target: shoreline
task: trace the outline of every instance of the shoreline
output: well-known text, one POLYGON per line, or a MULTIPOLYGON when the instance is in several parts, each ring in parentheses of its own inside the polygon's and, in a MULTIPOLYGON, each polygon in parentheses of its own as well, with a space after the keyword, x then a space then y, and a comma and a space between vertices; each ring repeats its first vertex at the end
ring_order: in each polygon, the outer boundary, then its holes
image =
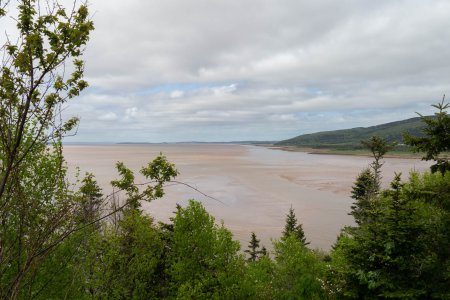
MULTIPOLYGON (((326 149, 320 149, 309 147, 287 146, 278 146, 266 144, 262 145, 254 145, 259 146, 274 150, 278 150, 292 152, 301 152, 310 154, 325 155, 332 155, 353 156, 368 157, 372 157, 372 155, 369 151, 365 150, 348 150, 326 149)), ((419 153, 406 152, 402 153, 389 153, 389 152, 382 157, 389 158, 414 159, 422 160, 422 155, 419 153)))

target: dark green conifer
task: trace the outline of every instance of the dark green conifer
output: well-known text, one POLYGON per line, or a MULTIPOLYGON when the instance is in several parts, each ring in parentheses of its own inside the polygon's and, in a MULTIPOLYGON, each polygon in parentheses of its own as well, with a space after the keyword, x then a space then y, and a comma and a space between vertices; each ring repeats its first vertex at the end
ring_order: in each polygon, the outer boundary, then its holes
POLYGON ((267 250, 265 246, 262 246, 261 253, 261 257, 268 256, 269 255, 267 250))
POLYGON ((251 238, 248 247, 250 249, 244 250, 244 252, 249 254, 250 256, 247 261, 249 262, 253 262, 257 260, 259 257, 259 255, 263 253, 262 250, 258 250, 260 246, 259 244, 261 240, 257 239, 256 234, 253 232, 252 231, 251 238))
POLYGON ((306 238, 302 227, 302 224, 297 224, 297 219, 294 210, 291 205, 291 207, 288 214, 287 214, 285 227, 283 233, 282 240, 285 240, 288 236, 293 235, 295 235, 300 242, 305 246, 309 244, 309 242, 306 242, 306 238))
POLYGON ((360 225, 368 220, 368 211, 370 208, 370 203, 371 199, 375 196, 378 191, 377 189, 377 185, 374 173, 368 167, 359 174, 352 188, 351 196, 355 201, 351 207, 352 210, 350 214, 354 217, 356 224, 360 225))
POLYGON ((89 223, 95 221, 100 215, 100 209, 103 202, 103 196, 101 188, 98 185, 93 174, 91 173, 86 173, 85 177, 82 181, 82 185, 80 188, 81 199, 80 200, 82 222, 89 223))
POLYGON ((423 130, 425 137, 415 137, 405 133, 404 140, 405 138, 405 143, 413 147, 416 152, 426 152, 422 159, 423 160, 434 160, 435 164, 431 166, 431 170, 433 173, 438 171, 444 173, 450 170, 450 157, 448 154, 450 151, 450 117, 447 112, 450 107, 450 103, 445 103, 445 94, 441 102, 432 106, 438 110, 434 116, 424 116, 418 113, 422 120, 426 125, 423 130))
POLYGON ((372 154, 374 160, 370 165, 373 170, 375 188, 375 192, 379 191, 381 187, 381 168, 383 165, 382 159, 387 152, 391 150, 395 147, 396 143, 388 143, 385 139, 378 136, 372 136, 370 139, 361 141, 362 145, 368 149, 369 149, 372 154))

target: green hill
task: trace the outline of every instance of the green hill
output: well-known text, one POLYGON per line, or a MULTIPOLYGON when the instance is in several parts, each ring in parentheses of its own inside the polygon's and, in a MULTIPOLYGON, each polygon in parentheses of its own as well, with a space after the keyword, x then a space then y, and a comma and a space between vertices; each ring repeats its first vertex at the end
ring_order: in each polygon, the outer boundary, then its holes
POLYGON ((321 132, 302 135, 275 143, 276 146, 293 146, 315 148, 349 149, 357 149, 362 147, 360 141, 367 139, 375 135, 379 136, 391 142, 403 143, 403 134, 407 132, 418 137, 422 135, 421 129, 424 127, 423 123, 419 117, 368 127, 360 127, 349 129, 321 132))

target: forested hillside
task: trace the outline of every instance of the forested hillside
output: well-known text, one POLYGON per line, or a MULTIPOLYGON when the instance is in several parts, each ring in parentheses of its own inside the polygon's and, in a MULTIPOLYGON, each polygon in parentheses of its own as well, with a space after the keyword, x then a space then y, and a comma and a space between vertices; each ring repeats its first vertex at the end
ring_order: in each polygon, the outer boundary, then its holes
POLYGON ((403 143, 403 134, 408 133, 417 136, 422 135, 421 129, 424 128, 420 118, 417 117, 401 121, 392 122, 375 126, 367 127, 362 127, 347 129, 306 134, 302 135, 275 143, 278 146, 293 146, 319 148, 337 148, 342 149, 361 148, 361 140, 366 140, 373 136, 378 136, 390 142, 403 143))

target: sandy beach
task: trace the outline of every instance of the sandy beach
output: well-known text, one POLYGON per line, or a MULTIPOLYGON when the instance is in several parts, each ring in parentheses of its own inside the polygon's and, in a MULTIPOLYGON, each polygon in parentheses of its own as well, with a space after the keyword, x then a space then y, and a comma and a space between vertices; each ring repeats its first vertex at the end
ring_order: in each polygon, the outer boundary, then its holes
MULTIPOLYGON (((291 204, 304 229, 312 248, 318 247, 326 250, 330 248, 343 226, 352 224, 352 217, 348 215, 352 201, 350 197, 351 186, 359 172, 371 162, 371 158, 355 156, 319 155, 297 152, 291 152, 252 146, 220 144, 148 144, 136 145, 65 145, 64 154, 69 166, 69 177, 73 179, 76 167, 80 168, 81 173, 93 172, 106 195, 113 191, 108 182, 118 177, 114 166, 117 161, 122 161, 130 168, 136 172, 161 152, 176 166, 180 173, 177 179, 194 187, 217 200, 212 199, 184 185, 167 185, 166 196, 150 203, 144 203, 143 208, 157 220, 166 221, 173 215, 176 204, 185 205, 189 199, 200 200, 218 223, 222 221, 233 233, 236 239, 240 241, 244 249, 247 245, 251 232, 254 231, 266 247, 271 248, 271 239, 279 238, 283 229, 286 214, 291 204)), ((429 163, 411 159, 386 158, 383 168, 383 182, 386 187, 394 176, 394 172, 402 172, 405 180, 411 170, 422 171, 428 169, 429 163)), ((143 182, 143 178, 137 176, 139 182, 143 182)))

